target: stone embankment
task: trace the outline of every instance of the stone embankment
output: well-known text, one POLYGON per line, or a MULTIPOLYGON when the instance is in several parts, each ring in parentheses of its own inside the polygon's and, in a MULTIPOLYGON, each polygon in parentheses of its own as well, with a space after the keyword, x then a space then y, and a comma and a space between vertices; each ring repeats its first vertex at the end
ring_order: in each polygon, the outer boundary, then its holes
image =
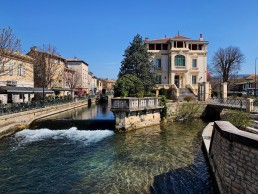
POLYGON ((209 124, 204 130, 202 136, 205 149, 212 170, 215 176, 219 189, 221 193, 246 193, 257 194, 258 192, 258 135, 253 133, 246 132, 238 129, 230 123, 226 121, 218 121, 209 124))
POLYGON ((32 122, 37 119, 52 115, 69 110, 84 106, 88 104, 88 100, 83 100, 81 101, 75 102, 62 104, 54 106, 37 109, 22 112, 8 115, 0 116, 0 138, 4 137, 5 136, 10 135, 16 132, 17 131, 27 128, 30 124, 32 122))

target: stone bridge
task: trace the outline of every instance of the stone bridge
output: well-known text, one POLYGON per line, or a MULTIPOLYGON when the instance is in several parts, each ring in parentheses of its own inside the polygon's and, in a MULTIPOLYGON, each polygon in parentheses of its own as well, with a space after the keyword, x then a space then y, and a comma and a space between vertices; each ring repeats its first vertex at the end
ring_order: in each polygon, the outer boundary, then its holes
POLYGON ((253 114, 258 113, 258 100, 256 99, 249 99, 251 98, 243 99, 223 98, 212 98, 207 101, 207 105, 204 112, 202 116, 208 118, 215 119, 215 120, 220 118, 220 113, 221 113, 223 109, 230 109, 244 111, 248 112, 253 114))

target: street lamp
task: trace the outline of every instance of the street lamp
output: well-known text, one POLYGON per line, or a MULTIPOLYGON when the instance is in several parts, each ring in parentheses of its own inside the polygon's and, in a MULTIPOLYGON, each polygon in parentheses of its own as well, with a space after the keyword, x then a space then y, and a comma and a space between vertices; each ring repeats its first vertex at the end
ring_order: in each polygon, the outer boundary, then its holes
POLYGON ((254 95, 256 99, 256 91, 257 87, 256 80, 256 62, 258 58, 256 58, 255 61, 255 90, 254 95))

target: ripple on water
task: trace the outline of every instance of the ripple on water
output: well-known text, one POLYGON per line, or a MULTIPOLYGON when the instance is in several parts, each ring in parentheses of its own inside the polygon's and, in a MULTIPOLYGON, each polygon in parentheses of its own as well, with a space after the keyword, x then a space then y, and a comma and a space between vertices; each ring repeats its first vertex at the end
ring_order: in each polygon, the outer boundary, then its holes
POLYGON ((34 191, 45 193, 114 193, 146 193, 153 192, 159 193, 171 191, 171 193, 179 193, 179 191, 194 192, 198 190, 207 193, 212 193, 207 187, 211 186, 208 169, 204 159, 201 153, 199 133, 205 124, 197 120, 195 124, 182 124, 173 123, 173 125, 162 127, 156 126, 138 130, 127 133, 115 133, 109 130, 99 131, 80 131, 75 128, 67 130, 51 130, 45 129, 21 131, 6 143, 6 147, 16 147, 15 151, 11 152, 0 146, 0 155, 4 158, 0 162, 0 178, 3 182, 0 187, 1 190, 7 193, 12 193, 16 190, 27 192, 34 191))

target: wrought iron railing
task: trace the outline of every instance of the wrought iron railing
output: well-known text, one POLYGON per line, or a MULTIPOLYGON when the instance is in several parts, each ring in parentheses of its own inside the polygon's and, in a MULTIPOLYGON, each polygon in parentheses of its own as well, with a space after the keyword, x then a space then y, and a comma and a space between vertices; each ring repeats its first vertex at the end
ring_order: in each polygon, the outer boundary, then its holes
POLYGON ((230 108, 246 109, 246 100, 244 99, 237 99, 229 98, 225 99, 219 98, 213 98, 211 99, 210 99, 208 103, 211 104, 225 107, 230 108))
POLYGON ((44 103, 41 99, 41 101, 35 101, 23 103, 1 104, 0 105, 0 116, 26 111, 36 109, 53 106, 63 104, 69 103, 82 100, 88 100, 88 98, 86 97, 77 97, 73 99, 71 98, 54 99, 50 99, 44 101, 44 103))

